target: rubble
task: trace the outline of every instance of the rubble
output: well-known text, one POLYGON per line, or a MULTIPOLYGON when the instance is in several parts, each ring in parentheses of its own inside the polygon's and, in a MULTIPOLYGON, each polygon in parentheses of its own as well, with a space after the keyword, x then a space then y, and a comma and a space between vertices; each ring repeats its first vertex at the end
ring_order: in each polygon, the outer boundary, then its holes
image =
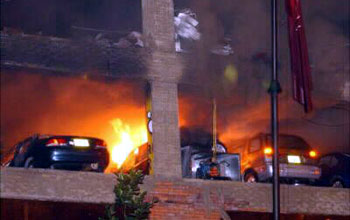
POLYGON ((230 44, 226 44, 224 45, 218 45, 211 49, 211 52, 217 55, 227 56, 232 54, 234 53, 232 47, 231 48, 230 44))

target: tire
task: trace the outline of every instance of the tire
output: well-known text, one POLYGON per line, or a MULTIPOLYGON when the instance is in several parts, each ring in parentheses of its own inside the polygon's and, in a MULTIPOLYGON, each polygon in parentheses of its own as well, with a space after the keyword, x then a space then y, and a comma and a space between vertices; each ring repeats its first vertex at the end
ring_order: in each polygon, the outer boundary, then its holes
POLYGON ((344 185, 342 181, 338 179, 336 180, 334 180, 331 185, 332 187, 337 188, 344 188, 344 185))
POLYGON ((256 174, 252 172, 249 172, 245 174, 244 178, 244 182, 251 183, 259 182, 258 181, 257 176, 256 174))
POLYGON ((32 157, 28 157, 25 162, 24 165, 25 168, 34 168, 34 158, 32 157))

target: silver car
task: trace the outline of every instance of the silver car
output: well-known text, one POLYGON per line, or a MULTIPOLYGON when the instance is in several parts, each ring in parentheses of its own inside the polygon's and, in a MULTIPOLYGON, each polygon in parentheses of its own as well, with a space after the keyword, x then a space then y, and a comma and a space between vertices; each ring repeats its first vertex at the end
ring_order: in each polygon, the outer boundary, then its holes
MULTIPOLYGON (((321 174, 321 170, 317 165, 317 152, 311 148, 309 144, 299 136, 283 134, 280 134, 278 146, 279 150, 280 178, 281 182, 293 184, 314 184, 321 174)), ((243 180, 246 182, 267 182, 271 181, 273 174, 272 162, 273 150, 271 140, 271 135, 267 134, 261 133, 250 138, 243 140, 237 142, 232 151, 241 155, 241 169, 243 180)))

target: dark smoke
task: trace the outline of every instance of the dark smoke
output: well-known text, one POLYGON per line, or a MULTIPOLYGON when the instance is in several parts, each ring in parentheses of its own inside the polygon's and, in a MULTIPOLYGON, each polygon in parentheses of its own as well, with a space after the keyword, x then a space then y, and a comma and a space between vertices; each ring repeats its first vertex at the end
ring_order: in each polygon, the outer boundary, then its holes
MULTIPOLYGON (((183 82, 193 86, 198 89, 181 88, 181 93, 183 98, 179 108, 188 108, 192 113, 186 113, 186 118, 181 120, 192 126, 199 125, 210 130, 211 100, 214 96, 218 101, 218 124, 222 139, 228 143, 234 139, 254 135, 257 131, 270 132, 270 100, 266 91, 269 83, 271 71, 270 64, 271 60, 270 45, 270 1, 258 1, 254 0, 242 1, 234 0, 212 1, 174 1, 179 8, 189 7, 197 13, 202 40, 198 42, 195 50, 189 55, 187 71, 183 77, 183 82), (234 54, 226 57, 213 55, 209 51, 212 46, 222 41, 224 37, 230 38, 234 54), (231 82, 225 76, 225 71, 228 65, 234 66, 237 71, 238 79, 231 82)), ((280 132, 302 135, 313 146, 324 152, 337 150, 350 152, 349 109, 349 97, 344 95, 346 83, 350 81, 349 54, 350 49, 349 34, 349 1, 345 0, 335 1, 302 1, 303 13, 311 63, 314 88, 312 93, 315 110, 310 114, 305 114, 301 106, 292 100, 290 69, 286 14, 284 8, 284 1, 280 1, 279 10, 279 74, 283 91, 280 95, 280 132)))

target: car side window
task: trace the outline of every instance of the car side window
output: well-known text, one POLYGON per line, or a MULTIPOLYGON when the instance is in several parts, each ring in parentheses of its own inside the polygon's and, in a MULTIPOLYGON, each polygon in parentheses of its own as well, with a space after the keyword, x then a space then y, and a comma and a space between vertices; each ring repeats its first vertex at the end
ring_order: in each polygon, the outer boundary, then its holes
POLYGON ((322 157, 319 162, 319 165, 325 165, 329 166, 331 161, 331 157, 329 156, 324 156, 326 157, 322 157))
POLYGON ((331 159, 331 162, 330 160, 329 166, 333 168, 334 167, 336 167, 338 163, 338 159, 337 158, 333 156, 331 159))
POLYGON ((259 150, 260 150, 260 140, 259 138, 255 138, 251 140, 249 148, 249 153, 255 152, 259 150))

